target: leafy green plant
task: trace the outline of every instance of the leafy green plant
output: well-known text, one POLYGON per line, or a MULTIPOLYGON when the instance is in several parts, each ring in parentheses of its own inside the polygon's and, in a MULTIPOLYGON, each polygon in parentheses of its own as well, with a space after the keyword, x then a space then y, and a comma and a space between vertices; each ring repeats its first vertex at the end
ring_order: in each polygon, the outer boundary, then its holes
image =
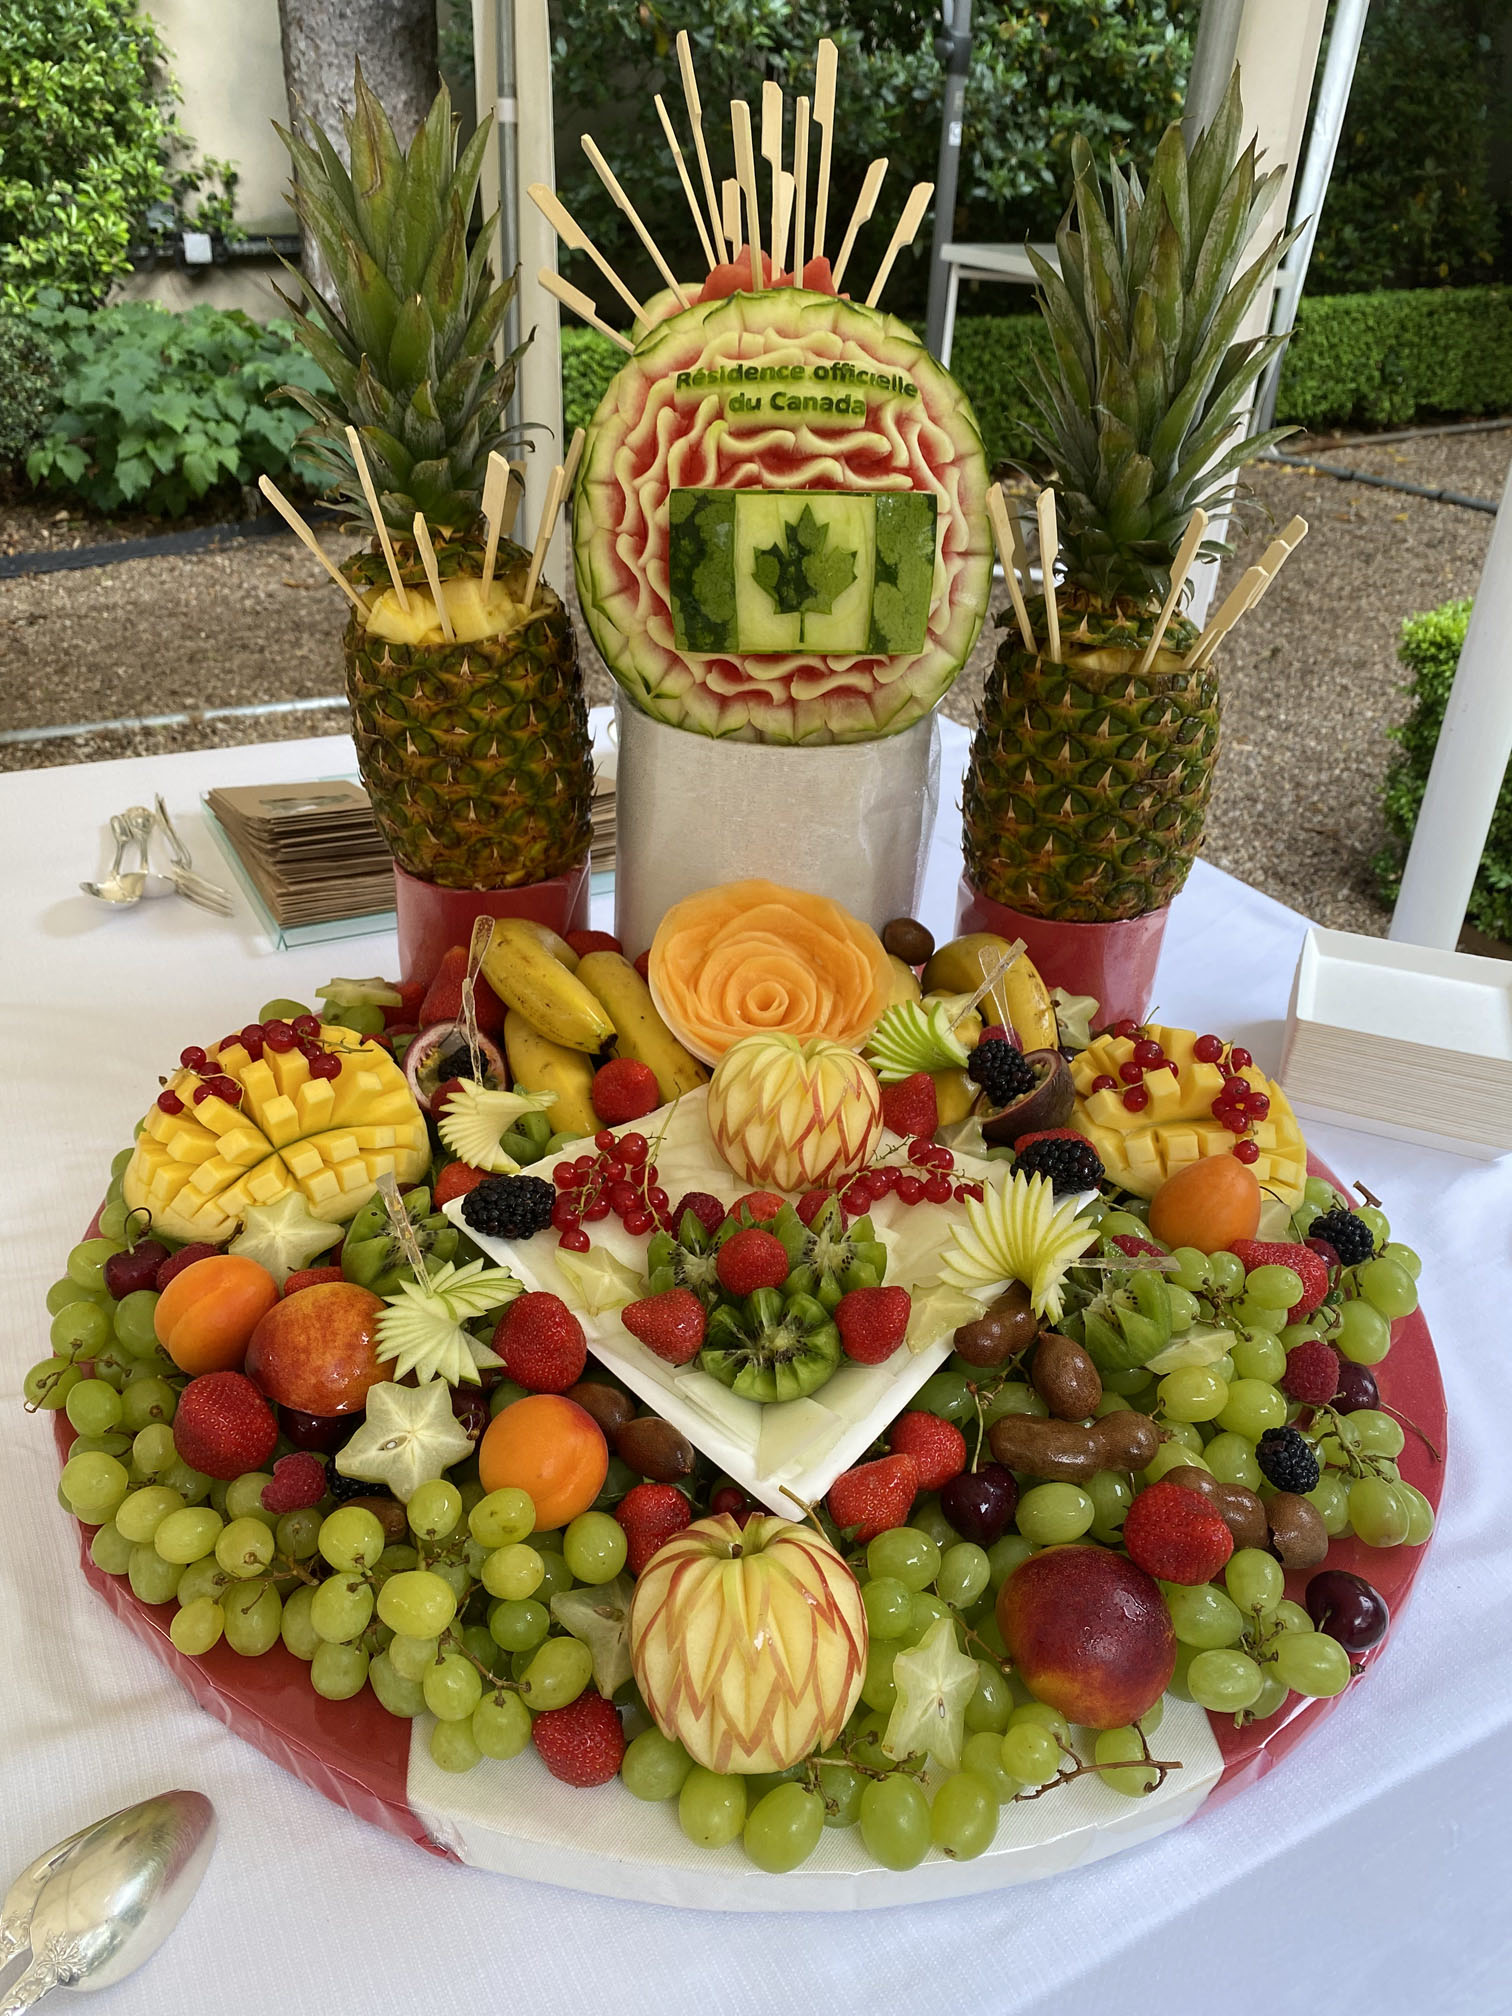
POLYGON ((105 513, 129 506, 159 515, 179 516, 214 489, 300 468, 292 448, 304 421, 294 404, 273 397, 285 383, 327 392, 326 380, 283 321, 261 327, 243 313, 200 306, 178 315, 148 302, 121 304, 90 312, 47 294, 30 319, 58 354, 62 375, 59 412, 25 463, 32 482, 77 497, 105 513))
MULTIPOLYGON (((1471 613, 1472 603, 1466 598, 1411 617, 1404 622, 1398 656, 1413 676, 1405 690, 1414 704, 1405 722, 1387 731, 1400 748, 1387 771, 1381 804, 1392 839, 1373 861, 1384 900, 1395 903, 1406 855, 1414 832, 1471 613)), ((1510 766, 1502 787, 1467 910, 1466 921, 1480 931, 1504 941, 1512 941, 1512 770, 1510 766)))
POLYGON ((1512 409, 1512 288, 1484 287, 1453 290, 1440 289, 1302 298, 1295 333, 1284 354, 1277 417, 1313 428, 1354 423, 1394 427, 1435 414, 1498 413, 1512 409))
POLYGON ((0 315, 0 467, 20 464, 39 441, 57 408, 59 368, 52 348, 35 329, 19 316, 0 315))
POLYGON ((564 315, 561 332, 562 378, 565 437, 570 440, 573 430, 589 423, 605 391, 624 359, 624 353, 596 330, 580 326, 564 315))

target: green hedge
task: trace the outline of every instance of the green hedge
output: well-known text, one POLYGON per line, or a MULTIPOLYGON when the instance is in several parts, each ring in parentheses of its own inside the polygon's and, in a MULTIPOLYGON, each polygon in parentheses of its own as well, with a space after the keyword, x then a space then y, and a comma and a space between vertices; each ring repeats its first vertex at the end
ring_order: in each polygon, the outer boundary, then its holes
MULTIPOLYGON (((1389 767, 1383 789, 1383 811, 1392 840, 1373 861, 1384 900, 1393 904, 1399 893, 1403 866, 1416 824, 1472 608, 1467 598, 1406 619, 1398 655, 1413 676, 1406 690, 1414 705, 1402 725, 1387 731, 1400 748, 1389 767)), ((1512 943, 1512 770, 1510 766, 1504 780, 1466 913, 1466 922, 1492 937, 1512 943)))
POLYGON ((564 319, 561 331, 562 381, 565 438, 570 439, 574 428, 588 425, 602 396, 624 359, 624 353, 596 330, 571 324, 564 319))
POLYGON ((1303 298, 1296 333, 1287 348, 1278 401, 1278 418, 1313 427, 1353 423, 1395 427, 1425 416, 1512 411, 1512 289, 1488 286, 1451 290, 1388 292, 1303 298))

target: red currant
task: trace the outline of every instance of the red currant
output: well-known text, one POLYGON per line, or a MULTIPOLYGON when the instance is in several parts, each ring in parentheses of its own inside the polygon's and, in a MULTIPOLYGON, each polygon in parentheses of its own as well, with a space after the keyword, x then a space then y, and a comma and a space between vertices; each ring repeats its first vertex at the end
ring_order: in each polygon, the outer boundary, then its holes
POLYGON ((1221 1118, 1221 1123, 1228 1132, 1237 1136, 1247 1133, 1248 1121, 1243 1113, 1227 1108, 1221 1118))
POLYGON ((1230 1100, 1241 1101, 1247 1098, 1251 1089, 1246 1080, 1238 1075, 1230 1075, 1224 1080, 1223 1093, 1230 1100))
POLYGON ((567 1191, 576 1187, 577 1181, 574 1165, 567 1162, 557 1163, 552 1172, 552 1180, 559 1191, 567 1191))
POLYGON ((294 1049, 297 1039, 293 1030, 289 1023, 279 1020, 275 1020, 264 1025, 263 1036, 264 1047, 278 1054, 284 1054, 294 1049))
POLYGON ((613 1149, 616 1144, 616 1137, 612 1131, 604 1129, 594 1135, 594 1144, 599 1150, 607 1152, 613 1149))
POLYGON ((210 1080, 212 1088, 217 1096, 225 1103, 239 1107, 243 1096, 241 1087, 230 1077, 222 1075, 210 1080))
POLYGON ((924 1194, 925 1186, 923 1179, 915 1175, 903 1175, 898 1179, 897 1194, 901 1202, 909 1207, 920 1202, 924 1194))
POLYGON ((1140 1083, 1129 1086, 1122 1095, 1122 1102, 1127 1110, 1134 1112, 1142 1111, 1148 1106, 1150 1097, 1148 1089, 1140 1083))
POLYGON ((1110 1033, 1114 1038, 1126 1040, 1132 1038, 1136 1035, 1138 1026, 1132 1019, 1124 1018, 1114 1023, 1111 1027, 1110 1033))
POLYGON ((1118 1080, 1110 1074, 1103 1073, 1098 1075, 1092 1082, 1090 1090, 1094 1093, 1117 1089, 1118 1080))
POLYGON ((632 1236, 642 1236, 650 1232, 656 1222, 652 1214, 642 1210, 629 1212, 625 1216, 622 1222, 625 1231, 632 1236))
POLYGON ((164 1113, 172 1115, 180 1113, 184 1110, 184 1102, 177 1094, 170 1089, 165 1088, 158 1096, 156 1104, 164 1113))
POLYGON ((872 1200, 868 1189, 858 1182, 852 1182, 842 1193, 842 1200, 848 1212, 855 1216, 863 1216, 868 1212, 872 1200))
POLYGON ((652 1186, 645 1193, 646 1204, 648 1208, 657 1213, 667 1209, 669 1204, 668 1193, 662 1188, 658 1186, 652 1186))
POLYGON ((318 1037, 302 1036, 297 1039, 297 1047, 300 1053, 310 1063, 326 1054, 318 1037))
POLYGON ((953 1153, 947 1148, 940 1146, 932 1149, 928 1166, 936 1170, 948 1172, 955 1167, 953 1153))
POLYGON ((585 1222, 592 1223, 600 1222, 610 1215, 611 1207, 607 1197, 597 1196, 582 1209, 582 1217, 585 1222))
POLYGON ((1143 1039, 1135 1042, 1132 1060, 1147 1068, 1156 1068, 1166 1061, 1162 1045, 1150 1039, 1143 1039))
POLYGON ((948 1177, 942 1173, 937 1171, 928 1178, 923 1187, 923 1195, 929 1202, 940 1203, 950 1201, 952 1194, 952 1185, 948 1177))
POLYGON ((203 1069, 207 1061, 207 1052, 200 1046, 189 1046, 181 1051, 179 1061, 184 1068, 197 1072, 203 1069))
POLYGON ((1257 1145, 1251 1140, 1242 1140, 1237 1142, 1232 1152, 1236 1160, 1244 1164, 1249 1165, 1257 1161, 1260 1151, 1257 1145))
POLYGON ((1167 1059, 1164 1063, 1163 1067, 1179 1080, 1180 1074, 1180 1066, 1173 1060, 1167 1059))
POLYGON ((1271 1103, 1267 1094, 1256 1092, 1251 1094, 1247 1102, 1247 1109, 1251 1117, 1256 1120, 1262 1120, 1268 1117, 1271 1103))
POLYGON ((626 1214, 639 1209, 640 1201, 637 1191, 629 1182, 622 1180, 609 1182, 608 1196, 611 1209, 618 1215, 624 1218, 626 1214))
POLYGON ((657 1166, 653 1163, 646 1166, 644 1180, 649 1184, 656 1184, 659 1173, 657 1166))
POLYGON ((933 1152, 933 1144, 926 1140, 916 1139, 910 1143, 907 1152, 908 1160, 915 1165, 928 1165, 933 1152))
POLYGON ((1236 1072, 1252 1067, 1253 1063, 1252 1054, 1245 1048, 1235 1045, 1230 1052, 1230 1066, 1236 1072))
POLYGON ((868 1185, 874 1197, 880 1198, 895 1192, 902 1173, 900 1169, 890 1164, 873 1170, 868 1173, 868 1185))
POLYGON ((333 1080, 340 1075, 342 1064, 340 1057, 333 1053, 321 1052, 309 1060, 310 1075, 313 1079, 333 1080))
POLYGON ((577 1229, 581 1221, 581 1211, 575 1200, 564 1195, 557 1198, 552 1208, 551 1223, 559 1230, 577 1229))
POLYGON ((309 1013, 295 1017, 291 1025, 295 1037, 318 1038, 321 1033, 321 1024, 318 1017, 309 1013))
POLYGON ((1211 1034, 1204 1034, 1197 1038, 1193 1046, 1193 1055, 1196 1060, 1207 1063, 1217 1062, 1222 1057, 1223 1047, 1221 1039, 1211 1034))
POLYGON ((1142 1066, 1131 1058, 1120 1065, 1119 1070, 1119 1076, 1125 1085, 1132 1086, 1139 1086, 1144 1075, 1142 1066))
POLYGON ((637 1133, 629 1133, 619 1138, 618 1151, 627 1167, 634 1168, 644 1164, 649 1152, 649 1146, 644 1136, 637 1133))
POLYGON ((620 1156, 607 1156, 600 1162, 600 1173, 604 1180, 611 1184, 625 1179, 628 1173, 627 1165, 620 1156))
POLYGON ((193 1093, 193 1101, 196 1106, 213 1095, 212 1085, 207 1082, 196 1087, 193 1093))
POLYGON ((592 1245, 588 1234, 579 1229, 572 1229, 561 1232, 558 1242, 560 1248, 576 1252, 587 1252, 592 1245))

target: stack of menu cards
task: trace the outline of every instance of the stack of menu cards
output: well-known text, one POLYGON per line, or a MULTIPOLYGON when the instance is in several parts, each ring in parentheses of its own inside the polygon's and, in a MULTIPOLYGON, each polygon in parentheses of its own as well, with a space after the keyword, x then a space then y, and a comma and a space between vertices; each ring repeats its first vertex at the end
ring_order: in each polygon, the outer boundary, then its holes
POLYGON ((394 906, 393 860, 377 829, 368 796, 357 782, 335 779, 306 783, 286 783, 218 789, 206 793, 205 804, 272 919, 282 930, 391 911, 394 906))

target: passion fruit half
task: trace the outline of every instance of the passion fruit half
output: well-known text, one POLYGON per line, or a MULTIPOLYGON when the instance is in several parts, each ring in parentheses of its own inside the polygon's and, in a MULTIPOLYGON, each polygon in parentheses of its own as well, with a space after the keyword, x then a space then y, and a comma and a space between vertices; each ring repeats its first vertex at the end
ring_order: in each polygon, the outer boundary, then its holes
POLYGON ((1067 1062, 1058 1050, 1047 1048, 1024 1052, 1023 1061, 1034 1069, 1035 1083, 1031 1088, 1005 1106, 983 1116, 982 1136, 989 1144, 1014 1146, 1023 1135, 1060 1128, 1069 1120, 1075 1105, 1075 1086, 1067 1062))
POLYGON ((504 1056, 495 1042, 480 1032, 478 1038, 478 1059, 482 1070, 476 1072, 464 1025, 457 1020, 433 1024, 419 1032, 409 1043, 404 1056, 404 1070, 417 1104, 429 1115, 434 1115, 433 1099, 438 1090, 459 1078, 479 1078, 488 1089, 509 1090, 510 1081, 504 1056))

